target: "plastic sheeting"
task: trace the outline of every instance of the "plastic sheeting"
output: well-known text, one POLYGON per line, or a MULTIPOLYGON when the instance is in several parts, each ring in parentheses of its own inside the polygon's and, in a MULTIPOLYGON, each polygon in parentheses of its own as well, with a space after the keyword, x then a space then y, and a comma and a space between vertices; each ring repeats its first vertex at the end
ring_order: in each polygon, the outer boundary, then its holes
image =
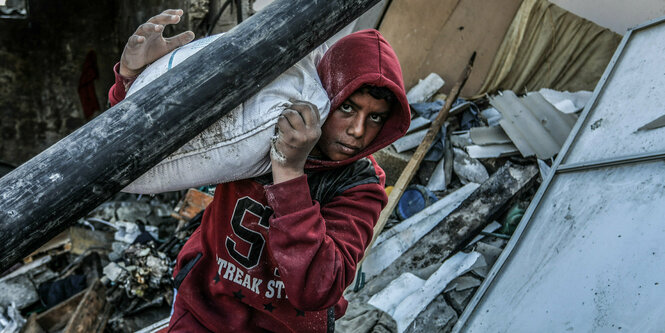
POLYGON ((562 9, 544 0, 524 0, 513 20, 496 55, 484 82, 478 91, 476 97, 499 90, 512 90, 517 92, 532 91, 547 88, 563 91, 593 90, 620 41, 621 36, 562 9))

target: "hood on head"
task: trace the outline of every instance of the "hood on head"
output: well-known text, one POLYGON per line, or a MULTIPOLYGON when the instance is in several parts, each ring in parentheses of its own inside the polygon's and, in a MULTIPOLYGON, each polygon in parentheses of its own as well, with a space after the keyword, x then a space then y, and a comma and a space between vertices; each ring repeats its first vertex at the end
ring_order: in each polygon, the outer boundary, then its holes
POLYGON ((368 147, 351 158, 341 161, 331 161, 308 159, 306 167, 310 169, 333 167, 347 164, 369 155, 387 146, 405 134, 410 124, 410 111, 405 92, 401 68, 394 50, 378 31, 373 29, 369 29, 353 33, 341 39, 330 47, 322 58, 317 67, 318 74, 331 102, 331 113, 335 110, 352 94, 364 85, 369 85, 389 88, 397 98, 397 103, 393 104, 390 116, 377 136, 368 147))

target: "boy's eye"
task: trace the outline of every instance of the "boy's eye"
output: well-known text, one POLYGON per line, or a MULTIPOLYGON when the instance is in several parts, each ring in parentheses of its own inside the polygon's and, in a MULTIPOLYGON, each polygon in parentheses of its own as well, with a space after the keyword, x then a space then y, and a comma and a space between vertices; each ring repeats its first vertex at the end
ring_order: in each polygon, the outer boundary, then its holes
POLYGON ((339 109, 344 112, 348 113, 353 111, 353 109, 351 105, 347 104, 342 104, 339 109))
POLYGON ((377 114, 373 114, 369 117, 371 121, 378 123, 383 123, 384 119, 385 118, 381 115, 377 114))

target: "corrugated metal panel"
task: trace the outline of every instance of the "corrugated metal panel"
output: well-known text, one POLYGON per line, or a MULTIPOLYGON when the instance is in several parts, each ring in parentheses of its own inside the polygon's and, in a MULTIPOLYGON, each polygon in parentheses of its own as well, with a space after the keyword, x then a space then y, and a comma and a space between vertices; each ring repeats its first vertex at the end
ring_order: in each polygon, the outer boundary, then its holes
POLYGON ((501 95, 490 97, 490 103, 502 114, 503 118, 500 122, 502 128, 525 157, 536 155, 540 159, 548 159, 559 153, 563 144, 575 122, 574 116, 564 114, 558 111, 537 92, 533 92, 522 98, 518 98, 513 91, 504 91, 501 95))
POLYGON ((594 93, 592 101, 586 108, 552 168, 554 172, 544 181, 514 235, 456 325, 454 331, 483 332, 600 331, 655 332, 665 329, 665 287, 665 241, 665 228, 662 220, 665 213, 665 162, 664 129, 635 132, 637 128, 663 114, 660 102, 665 100, 665 68, 662 64, 662 55, 665 50, 665 20, 661 19, 627 33, 594 93))

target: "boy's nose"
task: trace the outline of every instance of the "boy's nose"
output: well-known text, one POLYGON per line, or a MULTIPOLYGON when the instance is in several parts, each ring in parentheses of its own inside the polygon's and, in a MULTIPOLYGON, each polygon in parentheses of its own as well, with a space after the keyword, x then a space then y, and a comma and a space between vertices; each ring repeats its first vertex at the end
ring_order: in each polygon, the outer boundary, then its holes
POLYGON ((347 129, 347 134, 356 138, 362 138, 364 134, 365 130, 365 122, 363 117, 359 115, 355 117, 354 117, 349 125, 347 129))

